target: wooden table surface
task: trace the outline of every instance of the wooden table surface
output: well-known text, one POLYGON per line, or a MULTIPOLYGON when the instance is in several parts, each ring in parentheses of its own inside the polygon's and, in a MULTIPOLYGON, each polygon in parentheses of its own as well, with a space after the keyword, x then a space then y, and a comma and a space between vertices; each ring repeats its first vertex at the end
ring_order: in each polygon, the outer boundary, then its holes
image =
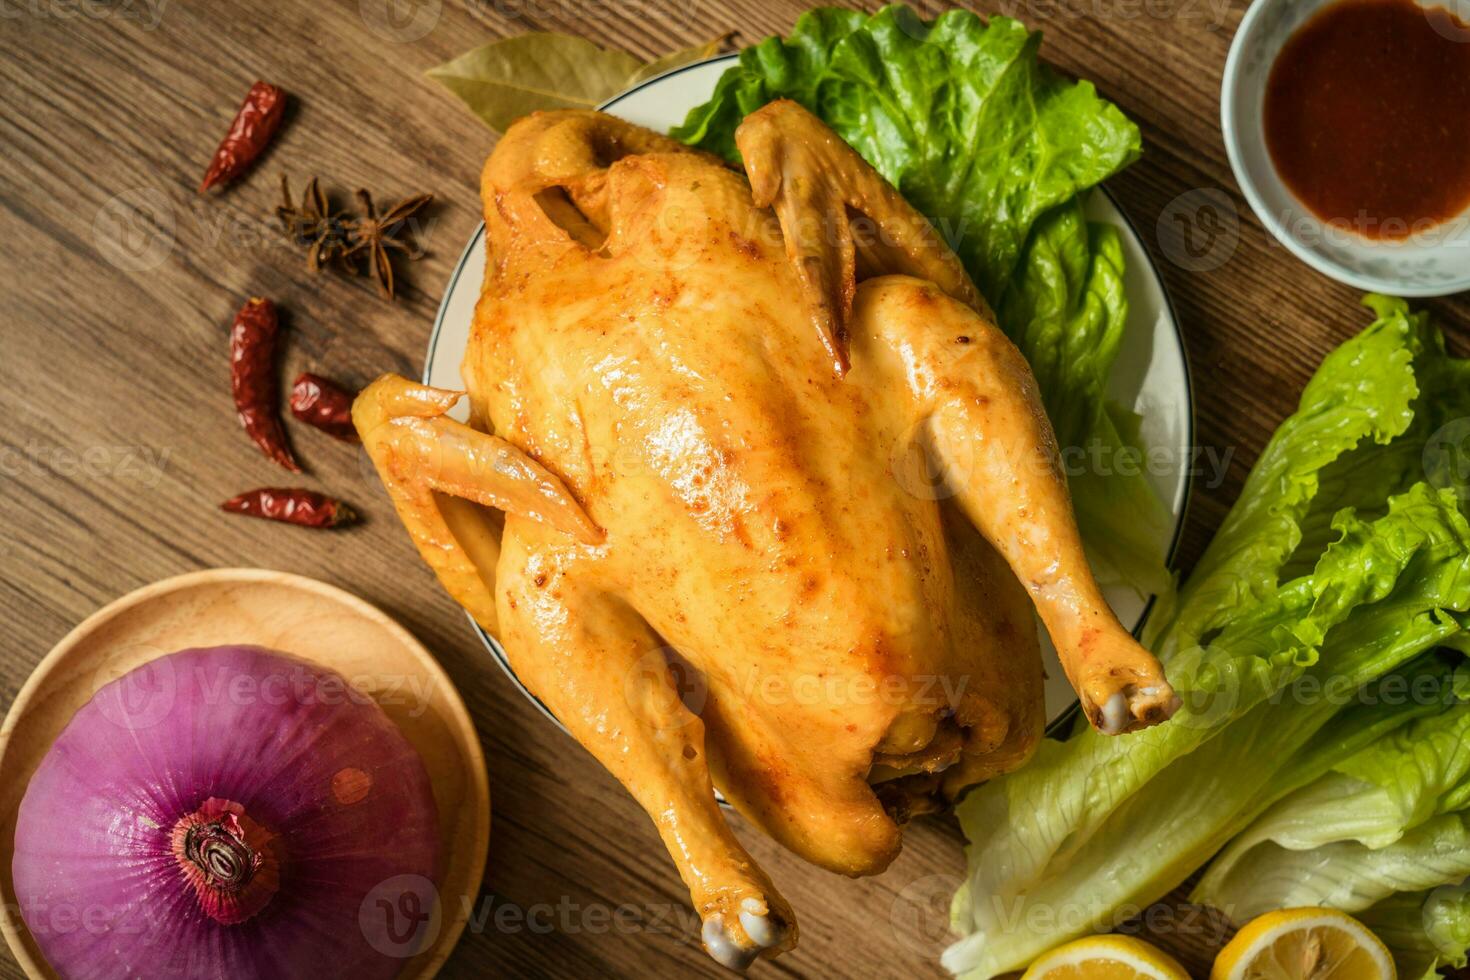
MULTIPOLYGON (((0 704, 9 705, 35 663, 79 620, 113 598, 153 580, 202 567, 251 565, 303 573, 346 587, 398 617, 442 659, 477 719, 491 771, 495 818, 482 906, 443 976, 718 975, 700 948, 684 892, 646 816, 585 752, 547 723, 500 674, 416 554, 356 449, 298 428, 294 443, 311 470, 304 483, 343 494, 367 515, 364 526, 330 536, 221 516, 217 502, 245 488, 283 479, 241 434, 230 403, 225 352, 227 324, 244 296, 270 294, 289 312, 284 377, 309 368, 357 385, 388 369, 418 375, 436 306, 461 248, 478 223, 477 175, 494 137, 422 72, 486 40, 542 29, 574 33, 648 57, 732 30, 739 45, 788 28, 804 6, 795 0, 719 4, 702 0, 334 0, 308 3, 189 0, 0 0, 0 523, 0 619, 7 624, 0 654, 0 704), (389 199, 426 189, 438 195, 425 232, 430 255, 406 269, 398 303, 384 303, 369 280, 307 274, 300 253, 280 241, 271 213, 281 171, 300 180, 317 173, 343 195, 362 185, 389 199), (260 76, 294 94, 296 111, 256 175, 225 195, 203 200, 193 192, 203 166, 245 89, 260 76)), ((1002 0, 998 9, 1045 31, 1044 56, 1067 72, 1091 79, 1143 127, 1146 155, 1109 185, 1156 254, 1181 319, 1194 372, 1200 445, 1234 454, 1224 482, 1197 483, 1179 562, 1187 570, 1237 492, 1246 469, 1325 351, 1367 322, 1356 293, 1306 268, 1272 240, 1243 203, 1229 171, 1217 120, 1221 65, 1245 5, 1239 0, 1002 0)), ((766 975, 938 976, 945 901, 963 865, 958 828, 940 819, 911 826, 903 855, 883 877, 853 882, 807 866, 736 820, 737 829, 801 915, 801 947, 760 971, 766 975)), ((1463 350, 1470 302, 1431 303, 1463 350)), ((21 975, 7 955, 0 977, 21 975)))

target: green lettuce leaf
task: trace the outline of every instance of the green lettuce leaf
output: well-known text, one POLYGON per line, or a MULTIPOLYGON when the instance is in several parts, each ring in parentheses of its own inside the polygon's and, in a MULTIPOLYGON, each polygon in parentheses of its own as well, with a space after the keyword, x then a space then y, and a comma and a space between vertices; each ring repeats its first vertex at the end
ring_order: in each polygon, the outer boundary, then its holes
POLYGON ((1393 955, 1400 980, 1424 980, 1435 975, 1441 966, 1461 968, 1467 965, 1466 949, 1470 949, 1470 890, 1463 885, 1442 887, 1429 892, 1399 893, 1356 915, 1388 946, 1393 955))
POLYGON ((1470 872, 1470 813, 1460 812, 1432 818, 1386 846, 1374 849, 1353 841, 1335 841, 1304 850, 1291 850, 1271 840, 1259 843, 1233 865, 1231 875, 1221 879, 1212 899, 1226 903, 1219 907, 1237 921, 1245 921, 1270 910, 1285 907, 1327 906, 1355 913, 1402 892, 1416 892, 1462 881, 1470 872))
POLYGON ((777 98, 793 99, 816 113, 903 193, 953 246, 1009 334, 1031 363, 1061 446, 1075 453, 1071 470, 1079 523, 1101 578, 1126 582, 1144 594, 1165 594, 1172 584, 1165 565, 1170 514, 1152 491, 1142 467, 1112 464, 1127 443, 1106 398, 1107 382, 1127 321, 1122 249, 1114 229, 1085 221, 1079 196, 1138 157, 1141 141, 1137 127, 1087 83, 1065 80, 1039 62, 1040 35, 1003 16, 984 21, 968 11, 952 10, 927 23, 906 6, 890 6, 871 16, 826 7, 803 14, 787 38, 773 37, 742 52, 738 65, 723 74, 710 101, 693 110, 673 135, 738 162, 733 133, 746 114, 777 98))
POLYGON ((1348 506, 1364 514, 1380 513, 1386 500, 1425 478, 1434 486, 1453 489, 1465 500, 1470 499, 1470 394, 1470 361, 1446 357, 1442 334, 1431 325, 1427 312, 1411 313, 1405 300, 1371 294, 1364 302, 1384 320, 1403 323, 1416 336, 1413 371, 1416 380, 1411 419, 1401 438, 1363 443, 1324 468, 1314 500, 1303 520, 1295 561, 1287 563, 1285 575, 1302 572, 1301 557, 1309 562, 1329 533, 1331 515, 1348 506))
MULTIPOLYGON (((1284 785, 1301 788, 1342 766, 1347 760, 1421 718, 1436 716, 1464 699, 1466 678, 1461 673, 1462 658, 1446 650, 1437 650, 1385 676, 1337 714, 1294 755, 1277 770, 1276 779, 1284 785)), ((1326 692, 1340 698, 1342 692, 1326 692)), ((1440 640, 1442 645, 1452 637, 1448 636, 1440 640)), ((1294 693, 1300 695, 1307 693, 1297 689, 1294 693)))
MULTIPOLYGON (((1456 831, 1454 824, 1439 823, 1437 829, 1416 833, 1427 824, 1465 809, 1470 785, 1470 704, 1464 700, 1470 676, 1462 672, 1455 683, 1448 675, 1435 685, 1403 685, 1389 711, 1420 716, 1333 763, 1331 771, 1277 802, 1221 851, 1195 889, 1191 900, 1223 909, 1236 921, 1244 921, 1269 909, 1324 904, 1356 912, 1386 896, 1381 889, 1414 890, 1454 883, 1470 873, 1470 851, 1445 865, 1435 855, 1421 856, 1415 848, 1439 847, 1456 831), (1426 874, 1438 866, 1443 876, 1405 885, 1408 873, 1426 874), (1446 692, 1452 696, 1448 708, 1443 705, 1446 692), (1365 868, 1377 872, 1366 881, 1365 868)), ((1348 711, 1327 726, 1356 737, 1364 719, 1348 711)))
MULTIPOLYGON (((1414 420, 1413 403, 1419 392, 1415 360, 1434 343, 1426 343, 1427 316, 1411 316, 1402 301, 1374 296, 1378 319, 1361 333, 1329 354, 1304 390, 1297 411, 1280 425, 1252 469, 1240 496, 1177 596, 1173 608, 1152 618, 1144 639, 1157 647, 1166 635, 1170 644, 1188 648, 1282 582, 1285 566, 1323 514, 1335 514, 1339 508, 1317 503, 1326 473, 1352 471, 1351 461, 1375 446, 1386 446, 1407 432, 1414 420)), ((1368 499, 1369 509, 1380 508, 1389 496, 1368 499)), ((1341 479, 1328 481, 1329 487, 1346 485, 1341 479)), ((1321 544, 1321 533, 1311 538, 1321 544)))
MULTIPOLYGON (((1327 358, 1247 480, 1246 488, 1196 572, 1152 637, 1185 704, 1170 724, 1112 740, 1085 728, 1067 743, 1045 742, 1028 767, 976 789, 958 808, 969 841, 969 874, 953 905, 954 926, 966 937, 945 953, 945 966, 966 976, 987 977, 1024 966, 1037 954, 1068 939, 1115 924, 1110 917, 1153 901, 1175 886, 1274 801, 1366 744, 1326 728, 1361 689, 1396 669, 1411 670, 1426 650, 1462 637, 1470 603, 1470 531, 1454 489, 1416 482, 1400 495, 1364 500, 1363 513, 1337 512, 1305 574, 1284 578, 1289 564, 1306 562, 1304 527, 1315 515, 1324 474, 1351 453, 1409 438, 1423 456, 1426 436, 1415 425, 1419 385, 1448 365, 1431 327, 1395 302, 1373 299, 1379 320, 1327 358)), ((1381 733, 1403 722, 1389 714, 1376 720, 1361 716, 1362 731, 1381 733)))
POLYGON ((1138 128, 1087 83, 1062 79, 1036 57, 1041 38, 1013 19, 995 16, 988 23, 966 10, 952 10, 927 23, 906 6, 893 5, 869 17, 853 11, 819 8, 800 17, 788 38, 772 37, 742 52, 739 65, 723 75, 710 102, 695 108, 673 136, 739 161, 733 133, 745 115, 775 98, 793 98, 821 117, 881 173, 954 244, 986 297, 998 300, 1009 285, 1033 226, 1042 215, 1123 168, 1140 154, 1138 128))
POLYGON ((1462 629, 1460 618, 1470 607, 1470 529, 1451 495, 1420 485, 1394 501, 1388 514, 1369 525, 1347 514, 1338 522, 1342 538, 1329 547, 1312 576, 1286 585, 1202 650, 1196 673, 1172 674, 1186 705, 1170 724, 1120 740, 1086 730, 1067 743, 1046 743, 1026 769, 977 789, 958 808, 970 843, 971 873, 955 907, 956 925, 972 934, 945 953, 945 965, 955 972, 984 978, 1024 966, 1038 954, 1070 938, 1116 925, 1116 909, 1136 909, 1163 896, 1204 862, 1280 794, 1296 788, 1278 778, 1279 762, 1292 758, 1344 704, 1325 689, 1354 692, 1462 629), (1073 918, 1039 919, 1024 909, 1074 909, 1073 918), (1197 685, 1215 667, 1229 683, 1197 685), (1018 913, 1024 922, 1044 921, 1044 928, 1013 928, 1018 913))
POLYGON ((1412 313, 1403 299, 1371 294, 1363 301, 1378 317, 1366 331, 1329 354, 1304 391, 1298 411, 1278 428, 1251 472, 1240 497, 1169 609, 1151 619, 1144 640, 1154 644, 1167 634, 1174 644, 1187 647, 1231 616, 1239 604, 1285 580, 1306 573, 1332 534, 1331 519, 1346 506, 1366 515, 1381 513, 1388 499, 1422 480, 1470 499, 1470 373, 1470 361, 1447 357, 1442 336, 1424 312, 1412 313), (1358 397, 1358 385, 1364 385, 1367 397, 1358 397))

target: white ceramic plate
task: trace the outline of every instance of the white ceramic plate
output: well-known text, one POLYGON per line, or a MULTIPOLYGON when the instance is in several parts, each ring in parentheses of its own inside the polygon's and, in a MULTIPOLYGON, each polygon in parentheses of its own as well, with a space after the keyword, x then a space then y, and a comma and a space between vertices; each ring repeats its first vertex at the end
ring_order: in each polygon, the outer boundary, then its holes
MULTIPOLYGON (((1172 511, 1173 523, 1169 540, 1159 542, 1160 551, 1172 559, 1183 521, 1191 480, 1193 410, 1189 374, 1181 336, 1162 281, 1140 238, 1110 196, 1105 192, 1092 194, 1086 208, 1089 219, 1114 225, 1120 233, 1126 258, 1126 290, 1131 305, 1127 331, 1109 386, 1109 396, 1143 416, 1143 446, 1168 450, 1169 465, 1149 475, 1156 490, 1172 511)), ((460 366, 484 276, 486 235, 483 225, 470 242, 448 284, 429 343, 423 378, 426 384, 463 390, 460 366)), ((673 70, 609 100, 603 110, 662 132, 683 121, 689 111, 709 98, 720 75, 736 61, 733 54, 673 70)), ((1043 630, 1042 637, 1048 677, 1046 691, 1048 718, 1054 723, 1066 716, 1077 702, 1043 630)), ((1119 619, 1138 633, 1153 603, 1122 586, 1104 590, 1119 619)), ((471 621, 486 646, 513 682, 555 722, 555 717, 519 682, 499 642, 471 621)), ((466 417, 462 402, 458 417, 466 417)))

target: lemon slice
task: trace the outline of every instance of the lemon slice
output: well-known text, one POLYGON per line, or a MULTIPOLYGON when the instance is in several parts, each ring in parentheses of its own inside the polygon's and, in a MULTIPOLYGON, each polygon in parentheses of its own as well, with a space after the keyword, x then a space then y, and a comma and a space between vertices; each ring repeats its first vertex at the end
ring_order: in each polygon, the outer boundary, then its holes
POLYGON ((1383 943, 1361 923, 1343 912, 1325 908, 1297 908, 1266 913, 1247 924, 1218 955, 1211 972, 1211 980, 1395 980, 1396 974, 1392 958, 1383 943))
POLYGON ((1139 977, 1154 980, 1190 980, 1187 971, 1172 957, 1147 942, 1131 936, 1103 935, 1080 939, 1057 948, 1038 958, 1024 974, 1022 980, 1132 980, 1139 977))

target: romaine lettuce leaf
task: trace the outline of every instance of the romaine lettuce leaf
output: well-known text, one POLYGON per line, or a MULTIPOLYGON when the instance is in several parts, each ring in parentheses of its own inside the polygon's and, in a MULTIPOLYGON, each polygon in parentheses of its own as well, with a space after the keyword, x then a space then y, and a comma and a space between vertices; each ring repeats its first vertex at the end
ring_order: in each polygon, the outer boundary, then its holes
POLYGON ((1400 980, 1427 980, 1442 966, 1462 968, 1467 964, 1466 950, 1470 948, 1470 890, 1462 884, 1442 887, 1429 892, 1399 893, 1357 914, 1357 918, 1370 928, 1389 948, 1393 955, 1400 980))
MULTIPOLYGON (((1346 506, 1365 514, 1380 513, 1385 500, 1425 478, 1434 486, 1455 489, 1463 499, 1470 499, 1470 362, 1445 356, 1443 335, 1431 325, 1427 312, 1411 313, 1405 300, 1371 294, 1364 302, 1384 320, 1402 321, 1417 337, 1413 368, 1415 383, 1411 422, 1401 438, 1363 443, 1323 469, 1317 494, 1302 522, 1302 538, 1296 551, 1309 564, 1328 534, 1331 516, 1346 506)), ((1299 561, 1288 563, 1283 575, 1299 574, 1304 570, 1299 561)))
POLYGON ((1186 704, 1170 723, 1126 738, 1111 739, 1086 729, 1067 743, 1045 743, 1028 767, 977 789, 959 806, 959 818, 970 840, 971 872, 954 909, 957 927, 972 934, 945 953, 944 964, 955 972, 984 978, 1024 966, 1038 954, 1072 937, 1114 926, 1115 909, 1137 909, 1159 898, 1202 864, 1278 795, 1296 788, 1277 779, 1277 772, 1344 704, 1326 690, 1352 693, 1459 631, 1470 607, 1470 525, 1459 512, 1455 495, 1419 485, 1392 503, 1388 514, 1369 525, 1345 513, 1338 522, 1341 539, 1330 546, 1311 576, 1286 585, 1220 634, 1201 652, 1199 673, 1171 676, 1186 704), (1076 917, 1041 920, 1024 912, 1033 909, 1074 909, 1076 917), (1198 686, 1198 680, 1215 668, 1229 683, 1198 686), (1046 927, 1013 928, 1018 913, 1024 922, 1047 921, 1046 927))
MULTIPOLYGON (((1277 802, 1220 853, 1194 890, 1192 900, 1222 909, 1239 922, 1272 908, 1322 904, 1357 911, 1385 896, 1373 891, 1392 883, 1387 873, 1420 860, 1414 848, 1441 845, 1455 828, 1442 824, 1439 831, 1415 835, 1424 824, 1465 809, 1470 785, 1470 704, 1463 699, 1470 690, 1470 674, 1463 672, 1436 685, 1402 685, 1393 710, 1422 715, 1333 764, 1331 771, 1277 802), (1357 880, 1367 867, 1377 868, 1376 883, 1357 880), (1355 857, 1361 851, 1378 855, 1373 862, 1355 857)), ((1414 890, 1457 882, 1470 872, 1470 851, 1442 868, 1446 876, 1393 889, 1414 890)), ((1357 736, 1360 717, 1341 717, 1327 727, 1357 736)), ((1437 866, 1433 857, 1418 862, 1422 870, 1437 866)))
POLYGON ((1460 812, 1434 817, 1411 830, 1392 843, 1375 850, 1355 841, 1335 841, 1305 850, 1291 850, 1271 840, 1257 844, 1232 865, 1230 874, 1219 880, 1210 900, 1237 921, 1244 921, 1277 908, 1325 906, 1357 913, 1400 892, 1417 892, 1463 881, 1470 872, 1470 813, 1460 812))
MULTIPOLYGON (((1420 719, 1438 715, 1464 699, 1466 679, 1462 671, 1463 658, 1444 648, 1417 659, 1407 666, 1386 675, 1340 711, 1295 754, 1277 770, 1276 778, 1284 787, 1303 787, 1329 773, 1349 759, 1400 729, 1420 719)), ((1282 693, 1300 695, 1307 693, 1299 689, 1282 693)), ((1461 633, 1441 638, 1441 644, 1461 633)))
MULTIPOLYGON (((1187 648, 1279 585, 1286 565, 1325 512, 1329 518, 1341 508, 1317 501, 1327 472, 1351 473, 1352 462, 1373 447, 1387 446, 1406 433, 1414 421, 1413 403, 1418 394, 1416 363, 1426 349, 1436 349, 1426 315, 1412 316, 1403 301, 1371 295, 1367 301, 1379 315, 1373 325, 1329 354, 1303 391, 1297 411, 1280 425, 1254 465, 1238 499, 1169 609, 1151 619, 1144 640, 1155 646, 1167 636, 1169 644, 1187 648)), ((1372 509, 1382 508, 1390 493, 1368 501, 1372 509)), ((1345 479, 1327 480, 1329 490, 1350 485, 1345 479)), ((1312 534, 1319 555, 1326 535, 1312 534)), ((1157 651, 1167 657, 1171 651, 1166 647, 1157 651)))
MULTIPOLYGON (((1413 668, 1423 651, 1463 636, 1470 600, 1470 531, 1455 490, 1416 483, 1398 496, 1366 499, 1362 514, 1337 512, 1303 576, 1283 579, 1289 563, 1305 563, 1303 523, 1314 517, 1325 471, 1359 449, 1411 439, 1422 456, 1428 435, 1414 427, 1419 387, 1430 374, 1451 368, 1429 325, 1395 302, 1372 298, 1379 321, 1328 357, 1248 478, 1241 498, 1154 639, 1185 706, 1168 725, 1113 740, 1085 728, 1067 743, 1045 743, 1028 767, 976 789, 961 805, 958 814, 971 844, 969 875, 953 906, 954 926, 967 937, 947 951, 943 961, 954 972, 982 978, 1024 966, 1037 954, 1072 937, 1114 924, 1108 917, 1153 901, 1185 878, 1266 807, 1342 758, 1327 751, 1336 745, 1346 754, 1363 746, 1326 728, 1355 692, 1390 671, 1413 668)), ((1387 716, 1373 723, 1383 732, 1403 721, 1387 716)))
POLYGON ((1127 320, 1122 251, 1114 229, 1085 221, 1079 195, 1136 159, 1142 145, 1137 127, 1087 83, 1065 80, 1040 63, 1040 37, 1005 16, 984 21, 966 10, 952 10, 927 23, 901 4, 871 15, 822 7, 802 15, 787 38, 772 37, 742 52, 737 66, 724 73, 710 101, 694 109, 674 136, 738 161, 733 132, 747 113, 776 98, 791 98, 816 113, 903 193, 954 247, 1007 332, 1030 361, 1062 448, 1083 450, 1077 461, 1109 460, 1103 467, 1076 466, 1072 482, 1079 523, 1100 577, 1128 583, 1141 592, 1163 594, 1172 586, 1165 564, 1169 517, 1140 468, 1109 465, 1125 442, 1106 400, 1107 381, 1127 320))
MULTIPOLYGON (((1470 872, 1470 849, 1459 855, 1440 854, 1464 830, 1449 817, 1465 817, 1470 791, 1470 671, 1465 666, 1439 686, 1404 683, 1395 697, 1403 713, 1421 716, 1333 762, 1330 771, 1273 805, 1212 862, 1191 898, 1226 911, 1239 922, 1269 909, 1321 904, 1356 912, 1398 890, 1417 890, 1458 882, 1470 872)), ((1326 727, 1352 737, 1363 719, 1347 712, 1326 727)))

